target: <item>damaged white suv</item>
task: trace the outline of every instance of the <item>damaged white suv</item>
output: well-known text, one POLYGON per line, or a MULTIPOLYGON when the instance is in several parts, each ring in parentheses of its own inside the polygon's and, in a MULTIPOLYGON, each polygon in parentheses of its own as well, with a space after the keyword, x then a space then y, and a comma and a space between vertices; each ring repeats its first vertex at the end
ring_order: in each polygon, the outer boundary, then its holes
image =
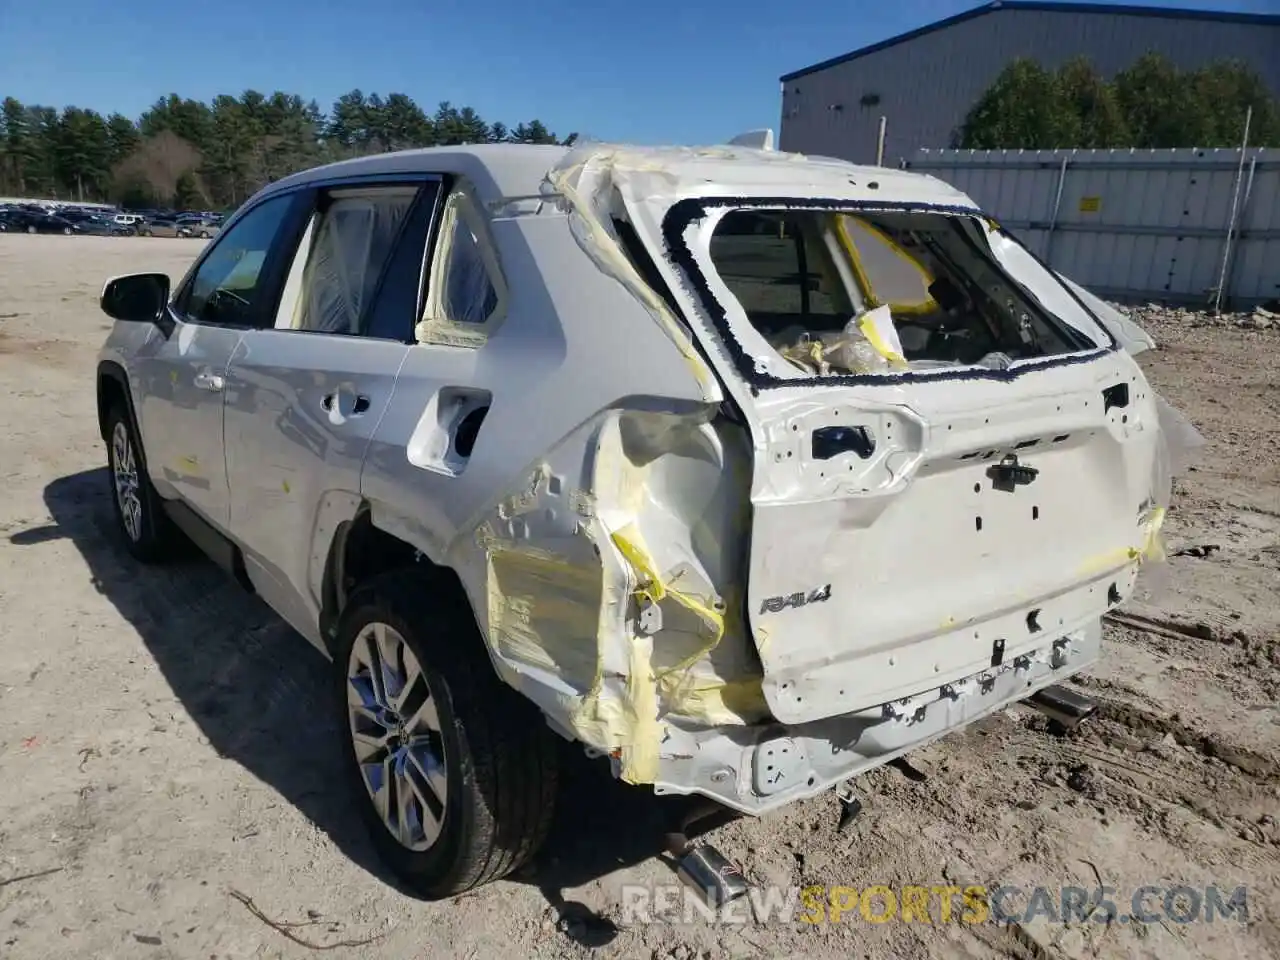
POLYGON ((609 758, 616 776, 662 793, 699 794, 752 815, 810 796, 1077 672, 1099 655, 1101 614, 1127 597, 1157 538, 1169 491, 1160 406, 1128 350, 1150 344, 1117 313, 1049 271, 965 196, 930 177, 744 147, 639 149, 589 144, 574 148, 499 145, 393 153, 310 170, 268 186, 235 214, 174 290, 160 273, 113 279, 101 306, 116 321, 98 365, 98 407, 121 531, 136 558, 158 561, 184 533, 332 659, 349 767, 375 841, 397 871, 429 896, 449 895, 508 873, 532 855, 545 835, 556 787, 555 733, 609 758))

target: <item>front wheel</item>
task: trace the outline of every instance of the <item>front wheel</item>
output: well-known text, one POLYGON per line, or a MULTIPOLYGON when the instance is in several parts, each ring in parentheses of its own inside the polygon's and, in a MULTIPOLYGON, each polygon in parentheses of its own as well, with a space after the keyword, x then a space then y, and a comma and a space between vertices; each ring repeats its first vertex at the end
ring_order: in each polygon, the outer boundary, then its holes
POLYGON ((334 663, 346 761, 363 819, 381 856, 404 883, 431 900, 448 897, 508 875, 535 855, 549 829, 557 782, 555 740, 538 710, 496 678, 470 610, 447 590, 434 591, 415 570, 382 575, 354 593, 340 620, 334 663))
POLYGON ((129 412, 118 404, 108 413, 107 432, 108 462, 110 473, 113 510, 127 550, 137 559, 145 563, 153 563, 168 559, 180 539, 178 532, 165 512, 145 470, 141 455, 141 448, 129 412))
POLYGON ((37 229, 34 225, 30 225, 27 229, 28 235, 33 235, 37 233, 37 229))
POLYGON ((72 229, 68 227, 64 227, 62 231, 65 236, 70 236, 72 233, 72 229))

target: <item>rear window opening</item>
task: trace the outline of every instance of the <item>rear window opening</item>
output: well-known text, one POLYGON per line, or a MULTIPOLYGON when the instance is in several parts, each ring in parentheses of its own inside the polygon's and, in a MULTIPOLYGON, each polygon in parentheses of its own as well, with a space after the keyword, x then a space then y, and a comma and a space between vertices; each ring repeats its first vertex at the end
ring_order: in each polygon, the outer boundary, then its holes
POLYGON ((756 330, 778 354, 802 372, 817 376, 880 373, 964 366, 1004 369, 1016 362, 1095 349, 1101 344, 1049 311, 999 264, 988 242, 986 228, 978 217, 935 212, 741 209, 728 211, 714 227, 710 243, 711 263, 756 330))

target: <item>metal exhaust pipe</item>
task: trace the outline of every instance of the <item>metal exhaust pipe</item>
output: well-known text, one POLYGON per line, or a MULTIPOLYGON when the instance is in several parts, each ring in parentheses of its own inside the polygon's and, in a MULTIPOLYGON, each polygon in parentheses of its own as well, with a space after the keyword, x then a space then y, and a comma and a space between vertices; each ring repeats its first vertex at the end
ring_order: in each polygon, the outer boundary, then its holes
POLYGON ((1076 693, 1060 685, 1055 684, 1041 689, 1024 702, 1068 730, 1072 730, 1097 710, 1096 701, 1076 693))
POLYGON ((666 849, 676 862, 677 877, 686 885, 699 893, 705 903, 716 909, 747 894, 750 887, 740 867, 731 861, 709 842, 693 843, 687 833, 695 823, 723 818, 736 819, 737 814, 715 801, 700 799, 694 801, 684 810, 675 827, 665 838, 666 849))
POLYGON ((681 881, 698 892, 711 907, 718 908, 748 893, 749 885, 740 868, 725 857, 717 848, 706 842, 691 847, 678 861, 677 874, 681 881))

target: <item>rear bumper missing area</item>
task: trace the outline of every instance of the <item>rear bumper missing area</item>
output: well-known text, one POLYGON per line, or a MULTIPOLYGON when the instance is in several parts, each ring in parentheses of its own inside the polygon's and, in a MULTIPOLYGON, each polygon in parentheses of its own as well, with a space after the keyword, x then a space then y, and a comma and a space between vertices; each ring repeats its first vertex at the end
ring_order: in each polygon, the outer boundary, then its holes
POLYGON ((1101 652, 1101 621, 1095 619, 1004 662, 958 681, 858 712, 791 726, 724 727, 698 730, 669 727, 669 738, 662 744, 659 774, 654 786, 658 794, 701 794, 742 813, 757 815, 820 793, 846 779, 883 764, 1067 678, 1094 662, 1101 652))

